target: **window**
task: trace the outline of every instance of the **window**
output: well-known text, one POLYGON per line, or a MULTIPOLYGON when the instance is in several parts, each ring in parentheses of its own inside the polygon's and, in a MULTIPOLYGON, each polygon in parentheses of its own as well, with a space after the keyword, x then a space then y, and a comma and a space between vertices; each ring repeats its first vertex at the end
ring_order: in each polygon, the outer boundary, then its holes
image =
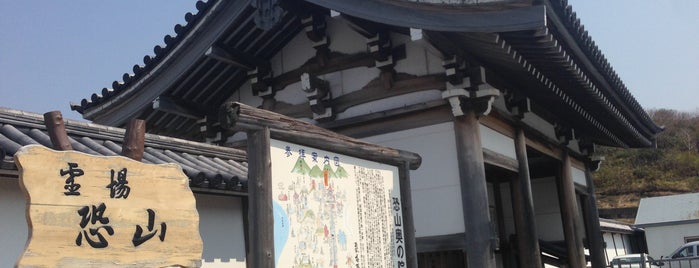
POLYGON ((687 243, 693 242, 695 241, 699 241, 699 236, 689 236, 684 238, 686 244, 687 243))
POLYGON ((683 248, 671 257, 674 258, 681 258, 690 257, 694 256, 694 245, 692 245, 683 248))

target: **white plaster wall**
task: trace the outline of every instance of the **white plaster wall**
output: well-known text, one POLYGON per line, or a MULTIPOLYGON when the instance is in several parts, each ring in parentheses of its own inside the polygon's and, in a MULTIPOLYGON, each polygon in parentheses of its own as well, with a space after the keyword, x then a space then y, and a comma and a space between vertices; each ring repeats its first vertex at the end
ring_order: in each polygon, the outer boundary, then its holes
POLYGON ((553 177, 546 178, 538 178, 532 179, 532 192, 534 200, 534 206, 536 215, 537 233, 540 239, 547 241, 560 241, 564 240, 564 236, 560 211, 557 187, 553 177))
POLYGON ((514 141, 513 139, 490 128, 481 124, 479 129, 482 143, 482 147, 516 160, 516 157, 514 141))
POLYGON ((245 267, 245 246, 241 199, 240 197, 222 196, 199 194, 195 194, 200 220, 200 233, 204 243, 204 250, 203 257, 204 261, 203 268, 220 267, 245 267))
POLYGON ((281 72, 275 72, 278 70, 275 70, 274 74, 280 74, 298 68, 310 58, 315 56, 316 50, 313 48, 312 43, 305 34, 306 33, 302 31, 289 41, 274 58, 281 57, 281 72))
POLYGON ((28 236, 27 221, 26 223, 25 212, 26 203, 25 198, 18 184, 18 179, 14 178, 6 178, 0 177, 0 267, 14 267, 15 263, 23 252, 28 236))
POLYGON ((347 54, 353 54, 367 51, 366 39, 348 26, 346 21, 341 17, 334 17, 326 20, 327 25, 327 29, 326 33, 329 35, 330 41, 329 50, 347 54))
POLYGON ((665 226, 643 227, 646 233, 646 237, 649 253, 654 258, 662 256, 666 256, 676 249, 685 244, 684 239, 685 237, 694 236, 699 236, 699 223, 693 223, 691 224, 673 225, 665 226))
POLYGON ((583 186, 587 186, 586 178, 585 175, 585 171, 576 167, 572 167, 571 170, 572 180, 573 178, 574 183, 576 183, 583 186))
POLYGON ((254 107, 257 107, 262 104, 262 98, 253 95, 252 88, 248 79, 229 99, 229 101, 236 101, 241 102, 254 107))
POLYGON ((443 123, 424 127, 365 138, 366 141, 399 149, 406 150, 420 154, 422 158, 422 164, 419 169, 411 172, 410 176, 411 180, 413 211, 415 218, 416 236, 421 237, 460 233, 464 232, 463 216, 454 133, 452 123, 443 123))
POLYGON ((397 72, 411 74, 420 76, 430 74, 444 73, 443 60, 440 55, 437 55, 430 52, 420 43, 412 41, 409 35, 406 35, 395 33, 391 34, 391 40, 394 47, 401 45, 405 45, 407 58, 396 62, 396 64, 394 68, 397 72))
MULTIPOLYGON (((196 194, 197 207, 200 217, 200 231, 204 244, 204 268, 221 267, 245 267, 245 248, 243 230, 242 211, 240 198, 196 194), (210 266, 215 258, 220 259, 218 266, 210 266)), ((25 213, 26 201, 16 178, 0 178, 0 267, 13 267, 15 263, 23 252, 28 236, 28 231, 25 213)))

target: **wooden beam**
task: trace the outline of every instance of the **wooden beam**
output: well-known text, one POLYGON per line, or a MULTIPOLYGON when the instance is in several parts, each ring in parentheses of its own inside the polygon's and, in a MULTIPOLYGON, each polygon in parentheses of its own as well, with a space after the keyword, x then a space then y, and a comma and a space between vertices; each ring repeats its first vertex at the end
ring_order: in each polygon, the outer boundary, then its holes
POLYGON ((416 239, 418 246, 418 252, 422 253, 427 252, 434 252, 443 251, 458 250, 460 251, 466 247, 464 239, 466 235, 465 233, 457 233, 455 234, 451 234, 434 236, 420 237, 416 239))
POLYGON ((331 52, 328 56, 327 63, 324 65, 320 64, 315 58, 308 61, 298 68, 278 75, 273 78, 271 83, 274 87, 275 90, 281 90, 289 85, 299 81, 301 74, 306 73, 312 73, 316 75, 321 75, 358 67, 373 67, 375 64, 374 59, 369 53, 363 52, 349 55, 335 52, 331 52))
POLYGON ((485 163, 505 169, 513 172, 517 172, 519 165, 517 161, 510 158, 506 156, 488 149, 483 148, 483 153, 484 163, 485 163))
POLYGON ((247 54, 238 51, 228 50, 215 45, 213 45, 205 52, 205 56, 209 57, 234 66, 245 69, 246 71, 254 69, 256 66, 260 65, 263 61, 255 59, 247 54))
POLYGON ((165 96, 159 96, 153 101, 152 106, 153 110, 161 111, 169 114, 173 114, 184 117, 189 118, 196 120, 200 120, 204 117, 204 113, 193 108, 187 106, 178 101, 174 100, 169 97, 165 96))
POLYGON ((146 124, 144 120, 138 119, 133 119, 127 124, 122 147, 121 155, 132 159, 137 161, 141 161, 144 153, 145 131, 146 124))
POLYGON ((511 190, 513 211, 516 231, 517 236, 519 267, 542 267, 541 255, 536 228, 535 213, 527 153, 525 136, 523 130, 519 129, 516 131, 515 144, 515 152, 517 157, 519 173, 517 177, 513 177, 511 190))
POLYGON ((44 114, 44 123, 47 128, 49 136, 53 146, 53 149, 61 151, 72 150, 72 146, 66 132, 65 124, 64 124, 62 115, 60 111, 52 111, 44 114))
POLYGON ((491 227, 483 153, 479 129, 480 125, 475 110, 469 109, 464 111, 464 115, 455 117, 454 123, 461 190, 465 233, 467 267, 495 268, 493 241, 493 231, 491 227))
POLYGON ((348 93, 333 99, 332 104, 335 112, 340 113, 354 106, 373 101, 420 91, 435 90, 444 89, 444 75, 434 75, 416 76, 405 74, 397 74, 391 88, 385 88, 382 79, 375 79, 370 82, 359 90, 348 93))
POLYGON ((221 106, 219 117, 223 129, 238 130, 252 130, 264 128, 269 128, 273 138, 278 138, 286 141, 331 151, 351 156, 397 166, 402 166, 404 161, 409 161, 411 169, 417 169, 421 163, 421 159, 418 154, 377 145, 345 136, 312 124, 269 111, 259 109, 237 102, 228 102, 221 106))

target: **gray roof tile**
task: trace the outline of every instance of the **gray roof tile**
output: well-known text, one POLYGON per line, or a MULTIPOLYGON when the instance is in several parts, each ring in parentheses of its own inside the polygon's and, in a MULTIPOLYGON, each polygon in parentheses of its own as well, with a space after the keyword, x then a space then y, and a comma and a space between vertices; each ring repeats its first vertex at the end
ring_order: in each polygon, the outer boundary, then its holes
MULTIPOLYGON (((143 162, 153 164, 174 163, 180 165, 190 180, 190 186, 197 188, 209 188, 239 192, 247 192, 247 168, 245 152, 240 150, 156 135, 146 134, 143 162)), ((17 169, 12 156, 24 145, 40 144, 51 148, 50 139, 43 124, 43 115, 2 108, 0 108, 0 159, 2 163, 0 169, 13 170, 17 169)), ((66 120, 65 125, 72 146, 74 150, 89 154, 103 156, 112 156, 119 155, 124 133, 123 129, 76 121, 66 120)))

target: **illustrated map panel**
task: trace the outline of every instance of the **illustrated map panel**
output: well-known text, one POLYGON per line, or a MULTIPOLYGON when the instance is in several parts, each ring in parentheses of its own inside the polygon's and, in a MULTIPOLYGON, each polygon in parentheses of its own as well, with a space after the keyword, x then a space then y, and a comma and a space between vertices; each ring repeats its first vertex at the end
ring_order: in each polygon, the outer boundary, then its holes
POLYGON ((405 243, 403 233, 403 219, 397 167, 364 160, 318 149, 275 140, 271 140, 271 145, 275 254, 276 267, 316 268, 327 267, 333 268, 348 267, 405 267, 405 243))

